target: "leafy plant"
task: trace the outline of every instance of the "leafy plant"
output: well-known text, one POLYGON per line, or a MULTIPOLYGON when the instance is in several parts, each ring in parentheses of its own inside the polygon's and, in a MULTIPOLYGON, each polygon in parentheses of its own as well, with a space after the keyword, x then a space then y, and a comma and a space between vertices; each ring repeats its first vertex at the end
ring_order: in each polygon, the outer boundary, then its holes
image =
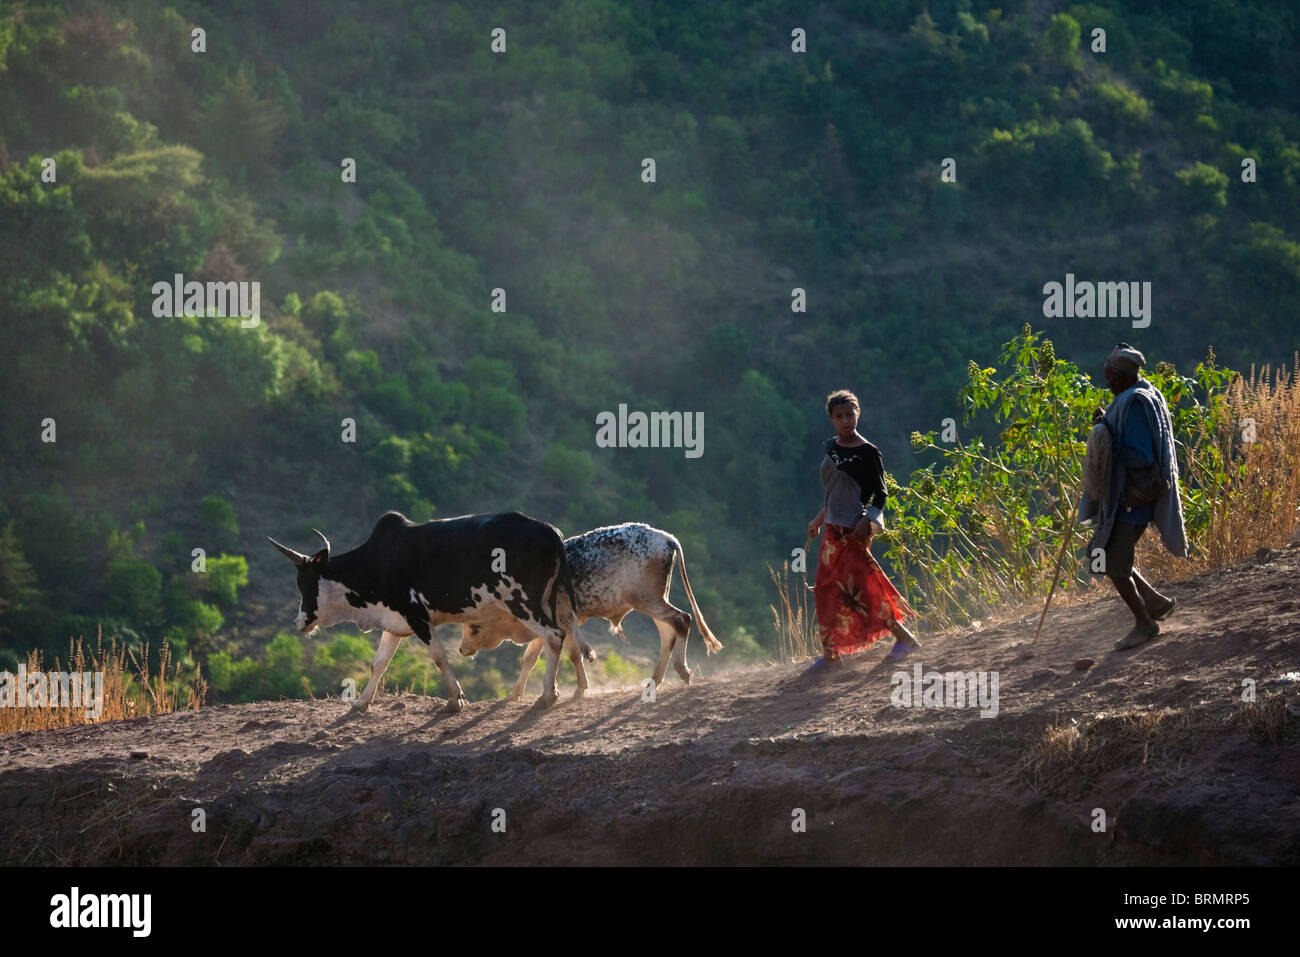
MULTIPOLYGON (((1082 462, 1093 410, 1108 405, 1112 395, 1096 386, 1073 364, 1057 359, 1052 342, 1027 326, 1000 353, 1001 370, 969 362, 968 382, 960 395, 966 422, 983 415, 999 427, 998 440, 937 441, 936 432, 912 434, 913 448, 940 454, 940 464, 916 470, 902 486, 887 478, 894 509, 889 529, 878 537, 900 578, 903 593, 933 629, 964 623, 993 608, 1041 596, 1050 588, 1059 556, 1065 556, 1060 588, 1086 588, 1091 576, 1076 554, 1093 533, 1073 520, 1082 487, 1082 462)), ((1169 405, 1181 475, 1182 502, 1195 567, 1216 567, 1266 544, 1276 544, 1294 528, 1300 486, 1293 463, 1300 457, 1300 394, 1295 380, 1281 373, 1270 386, 1267 372, 1247 383, 1233 371, 1216 366, 1213 353, 1188 377, 1163 361, 1144 371, 1144 377, 1163 393, 1169 405), (1248 417, 1255 423, 1255 440, 1246 443, 1235 437, 1248 417)), ((1147 541, 1144 554, 1165 575, 1178 572, 1169 557, 1147 541)))

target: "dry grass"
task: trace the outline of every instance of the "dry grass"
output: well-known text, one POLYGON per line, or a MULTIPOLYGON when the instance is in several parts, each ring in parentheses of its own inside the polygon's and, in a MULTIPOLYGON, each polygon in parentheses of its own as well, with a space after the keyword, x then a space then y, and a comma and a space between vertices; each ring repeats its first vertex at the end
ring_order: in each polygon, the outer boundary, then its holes
POLYGON ((58 813, 37 820, 34 824, 18 823, 0 838, 4 856, 25 866, 91 866, 108 862, 125 863, 127 848, 125 843, 130 824, 151 808, 175 800, 173 796, 148 777, 108 775, 57 785, 49 806, 58 813))
POLYGON ((1140 543, 1141 562, 1159 578, 1167 580, 1225 567, 1247 558, 1263 547, 1276 548, 1288 543, 1300 525, 1300 360, 1298 352, 1292 372, 1282 369, 1273 375, 1267 365, 1259 371, 1252 367, 1249 378, 1238 378, 1214 404, 1211 426, 1203 429, 1181 453, 1184 496, 1202 496, 1209 520, 1201 527, 1190 531, 1195 549, 1190 560, 1176 559, 1159 546, 1156 535, 1140 543), (1254 442, 1245 440, 1246 420, 1254 421, 1254 442))
POLYGON ((1263 738, 1270 743, 1279 744, 1300 722, 1296 722, 1283 697, 1275 696, 1257 702, 1247 703, 1234 713, 1231 720, 1232 727, 1263 738))
POLYGON ((769 564, 769 574, 778 594, 779 605, 769 605, 778 639, 778 648, 783 662, 787 663, 820 655, 823 650, 812 591, 807 588, 804 576, 791 572, 789 562, 784 562, 779 573, 769 564))
MULTIPOLYGON (((207 690, 206 683, 194 668, 192 672, 173 660, 170 647, 165 637, 157 655, 158 673, 152 673, 150 648, 147 643, 138 650, 113 642, 105 649, 100 630, 93 653, 86 649, 81 639, 70 640, 66 671, 80 673, 103 673, 102 710, 98 717, 87 717, 87 705, 79 703, 74 707, 60 707, 59 695, 52 689, 43 706, 23 707, 0 707, 0 734, 23 730, 38 730, 198 709, 203 705, 207 690)), ((57 655, 48 667, 41 652, 29 652, 25 668, 28 674, 65 671, 64 663, 57 655)))
POLYGON ((1153 738, 1166 720, 1185 722, 1187 717, 1171 709, 1162 709, 1155 711, 1138 711, 1116 715, 1102 715, 1082 726, 1074 719, 1057 719, 1025 750, 1014 769, 1024 784, 1039 792, 1055 792, 1083 787, 1110 770, 1125 766, 1145 765, 1149 759, 1153 738))
POLYGON ((1081 724, 1077 719, 1057 718, 1025 749, 1014 768, 1014 776, 1034 790, 1045 793, 1077 793, 1089 787, 1105 773, 1123 767, 1143 768, 1156 763, 1166 767, 1182 767, 1208 734, 1243 731, 1278 745, 1291 732, 1288 721, 1293 721, 1281 696, 1226 712, 1189 711, 1167 708, 1152 710, 1137 709, 1115 714, 1101 714, 1081 724))

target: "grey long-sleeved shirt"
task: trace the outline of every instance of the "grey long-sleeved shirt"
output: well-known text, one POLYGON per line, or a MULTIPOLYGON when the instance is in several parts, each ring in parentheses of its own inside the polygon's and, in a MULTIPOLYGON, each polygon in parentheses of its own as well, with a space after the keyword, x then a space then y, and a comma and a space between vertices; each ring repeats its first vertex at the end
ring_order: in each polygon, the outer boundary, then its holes
POLYGON ((832 437, 826 444, 824 457, 821 464, 821 474, 825 488, 825 523, 853 528, 864 513, 880 527, 884 527, 883 508, 887 498, 882 457, 877 447, 870 442, 851 448, 839 445, 836 437, 832 437))

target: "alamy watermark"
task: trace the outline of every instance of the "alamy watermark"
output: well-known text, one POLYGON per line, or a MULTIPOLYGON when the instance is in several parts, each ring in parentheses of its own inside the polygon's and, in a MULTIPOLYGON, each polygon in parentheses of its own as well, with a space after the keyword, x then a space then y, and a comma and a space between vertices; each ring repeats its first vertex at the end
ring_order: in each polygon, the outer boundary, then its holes
POLYGON ((82 894, 77 886, 73 886, 68 894, 55 894, 51 900, 50 927, 64 929, 89 928, 129 928, 136 938, 148 937, 151 932, 151 895, 147 893, 117 894, 82 894))
POLYGON ((158 318, 171 318, 183 315, 229 317, 237 315, 242 318, 241 327, 254 328, 260 323, 260 281, 201 282, 184 280, 183 274, 176 273, 172 282, 160 281, 154 283, 151 289, 155 297, 152 308, 153 315, 158 318))
POLYGON ((104 699, 104 672, 28 672, 25 665, 20 663, 16 674, 6 671, 0 672, 0 707, 19 708, 83 708, 87 718, 97 719, 102 715, 104 699))
POLYGON ((999 673, 979 671, 939 673, 935 671, 924 672, 919 662, 914 664, 912 674, 896 671, 891 678, 891 704, 896 707, 941 708, 980 708, 980 717, 996 717, 999 709, 998 703, 999 673))
POLYGON ((1151 322, 1151 281, 1107 282, 1075 281, 1074 273, 1067 273, 1065 283, 1050 281, 1043 286, 1043 315, 1048 318, 1130 318, 1133 328, 1147 328, 1151 322))
POLYGON ((633 411, 629 413, 625 403, 619 403, 618 412, 602 411, 596 414, 597 431, 596 443, 599 448, 685 448, 685 458, 700 458, 703 453, 703 412, 651 412, 633 411))

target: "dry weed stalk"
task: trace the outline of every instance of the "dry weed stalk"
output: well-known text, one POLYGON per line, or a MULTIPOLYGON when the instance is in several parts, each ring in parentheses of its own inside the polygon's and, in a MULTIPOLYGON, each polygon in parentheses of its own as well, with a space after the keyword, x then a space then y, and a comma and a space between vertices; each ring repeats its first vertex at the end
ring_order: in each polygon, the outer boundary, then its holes
MULTIPOLYGON (((151 673, 148 643, 138 650, 112 642, 105 649, 101 627, 98 631, 94 652, 90 652, 81 639, 69 640, 68 672, 102 674, 102 710, 97 718, 87 716, 84 702, 72 707, 60 707, 62 698, 57 687, 51 687, 42 705, 0 708, 0 733, 61 727, 167 713, 185 709, 196 710, 203 706, 208 686, 195 668, 192 672, 175 659, 165 637, 157 655, 158 673, 151 673)), ((47 668, 42 651, 28 652, 25 668, 28 674, 64 671, 63 660, 55 655, 52 667, 47 668)), ((18 685, 14 676, 15 698, 21 694, 27 702, 26 689, 18 685)))

